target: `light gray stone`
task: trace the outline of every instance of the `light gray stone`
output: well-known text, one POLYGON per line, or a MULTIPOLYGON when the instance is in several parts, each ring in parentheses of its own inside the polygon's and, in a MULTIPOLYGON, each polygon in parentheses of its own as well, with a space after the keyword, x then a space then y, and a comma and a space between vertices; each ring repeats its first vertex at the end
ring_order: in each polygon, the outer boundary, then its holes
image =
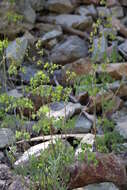
POLYGON ((117 17, 115 18, 120 18, 124 17, 124 15, 123 8, 120 6, 114 6, 116 7, 112 7, 111 10, 112 16, 117 17))
POLYGON ((95 142, 95 135, 88 133, 89 134, 84 134, 84 136, 81 141, 77 149, 76 150, 75 155, 78 156, 78 154, 82 152, 82 145, 84 145, 85 147, 86 144, 91 146, 89 149, 89 151, 93 151, 93 147, 95 142))
POLYGON ((106 54, 108 44, 107 43, 107 38, 106 40, 104 33, 101 38, 95 38, 93 42, 94 50, 92 54, 93 60, 98 61, 99 61, 103 60, 104 56, 105 52, 106 54))
POLYGON ((119 190, 118 186, 117 188, 113 183, 104 182, 106 183, 95 184, 89 185, 85 187, 81 188, 74 189, 77 190, 119 190))
POLYGON ((95 5, 91 5, 87 6, 82 6, 78 7, 76 11, 75 10, 76 14, 79 14, 83 16, 91 16, 95 18, 97 16, 97 12, 94 6, 95 5))
POLYGON ((41 39, 42 43, 46 43, 46 42, 55 38, 58 38, 62 36, 62 31, 57 30, 53 30, 49 32, 44 35, 41 39))
POLYGON ((56 103, 51 104, 50 117, 53 117, 57 120, 61 118, 65 118, 68 119, 70 118, 75 114, 80 112, 82 108, 81 104, 77 103, 76 104, 69 102, 68 103, 64 105, 65 104, 61 102, 59 103, 56 102, 56 103), (65 108, 66 105, 66 110, 65 108))
POLYGON ((0 149, 2 149, 7 147, 13 143, 14 143, 15 139, 14 135, 11 129, 7 128, 0 128, 0 149))
POLYGON ((102 18, 109 17, 111 14, 110 10, 108 8, 104 7, 97 7, 98 16, 102 18))
POLYGON ((8 61, 9 65, 8 63, 8 68, 11 63, 13 61, 20 65, 22 62, 24 58, 28 45, 28 40, 24 37, 20 37, 22 38, 17 38, 17 39, 9 44, 6 50, 6 57, 8 61))

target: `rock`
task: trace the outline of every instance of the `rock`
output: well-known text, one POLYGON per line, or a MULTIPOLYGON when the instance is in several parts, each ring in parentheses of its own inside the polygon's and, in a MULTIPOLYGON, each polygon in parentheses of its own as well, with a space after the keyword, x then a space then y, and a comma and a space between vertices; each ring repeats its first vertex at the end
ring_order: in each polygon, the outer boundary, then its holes
MULTIPOLYGON (((97 94, 96 98, 95 102, 96 100, 96 111, 99 112, 101 111, 102 107, 102 95, 103 97, 105 102, 111 101, 113 106, 106 112, 107 116, 109 116, 115 112, 116 111, 120 109, 123 105, 123 101, 118 97, 113 94, 112 91, 108 91, 110 92, 105 92, 104 94, 100 93, 97 94)), ((94 102, 93 104, 95 97, 92 97, 92 100, 88 107, 88 111, 91 113, 93 113, 94 106, 94 102)))
POLYGON ((118 48, 119 48, 119 50, 126 60, 127 60, 127 39, 125 42, 121 44, 118 48))
POLYGON ((108 44, 107 45, 107 40, 104 34, 103 34, 101 38, 98 38, 94 39, 93 44, 94 50, 92 54, 92 58, 96 63, 96 61, 99 62, 102 60, 104 60, 104 56, 106 52, 108 44))
POLYGON ((107 6, 110 7, 118 5, 120 5, 119 1, 117 0, 107 0, 107 6))
POLYGON ((7 2, 2 0, 1 2, 0 0, 0 8, 1 6, 0 13, 1 17, 0 22, 0 34, 3 34, 9 37, 10 38, 14 38, 16 35, 17 34, 21 32, 24 32, 33 28, 33 24, 34 24, 36 17, 35 11, 31 8, 30 1, 23 0, 25 1, 19 0, 19 1, 14 3, 12 7, 12 5, 11 2, 7 2), (19 18, 19 19, 15 21, 15 19, 8 13, 15 13, 16 17, 18 14, 19 18))
POLYGON ((45 0, 29 0, 30 3, 32 7, 35 11, 38 11, 43 10, 45 4, 45 0))
POLYGON ((13 143, 14 143, 15 139, 13 132, 12 133, 11 129, 7 128, 0 128, 0 149, 6 148, 7 147, 13 143))
POLYGON ((72 117, 73 115, 77 113, 77 114, 80 113, 80 112, 82 108, 81 104, 77 103, 76 104, 69 102, 68 103, 64 105, 64 104, 63 102, 57 103, 58 102, 54 103, 51 104, 50 117, 54 117, 55 119, 64 118, 68 119, 72 117), (65 105, 66 107, 66 113, 65 110, 65 105))
POLYGON ((119 132, 122 137, 126 140, 127 140, 127 120, 125 121, 121 122, 123 121, 119 122, 118 121, 116 127, 115 125, 115 130, 119 132))
POLYGON ((92 123, 84 114, 80 114, 82 115, 79 115, 76 121, 74 128, 70 129, 71 133, 76 133, 74 134, 78 133, 80 134, 81 133, 89 133, 91 130, 93 124, 92 123))
POLYGON ((110 85, 110 89, 118 96, 121 98, 127 99, 127 82, 125 81, 121 83, 120 81, 115 81, 114 83, 110 85))
POLYGON ((95 159, 97 160, 98 164, 95 166, 94 162, 92 162, 89 164, 88 165, 87 159, 87 155, 83 157, 85 157, 84 162, 77 162, 70 168, 71 180, 70 178, 69 188, 72 189, 80 187, 83 187, 89 184, 105 182, 109 181, 119 186, 124 189, 125 188, 125 190, 127 186, 126 177, 126 171, 125 167, 122 162, 122 160, 113 154, 107 154, 95 153, 95 159), (124 185, 124 188, 123 187, 124 185))
POLYGON ((127 1, 125 0, 120 0, 120 4, 124 6, 127 6, 127 1))
POLYGON ((54 47, 51 53, 51 59, 53 63, 64 64, 71 62, 83 57, 87 57, 86 56, 88 53, 88 47, 85 41, 84 41, 80 38, 76 36, 70 36, 70 37, 65 40, 65 41, 60 43, 54 47))
POLYGON ((98 16, 102 18, 110 17, 111 13, 109 9, 105 7, 97 7, 98 16))
POLYGON ((123 35, 121 36, 125 36, 123 37, 127 38, 127 28, 124 24, 123 25, 121 21, 113 17, 112 18, 112 27, 116 30, 121 34, 123 35))
POLYGON ((77 76, 86 75, 92 72, 93 68, 92 69, 92 64, 89 58, 83 58, 79 59, 76 61, 69 64, 66 64, 62 69, 63 78, 65 77, 66 71, 68 71, 76 73, 77 76))
POLYGON ((38 31, 39 29, 39 36, 42 37, 40 36, 44 35, 49 32, 54 31, 52 30, 62 31, 62 29, 60 25, 51 24, 47 23, 41 23, 43 22, 39 23, 36 23, 35 27, 38 31))
POLYGON ((81 0, 82 3, 87 4, 93 4, 91 3, 98 5, 100 2, 100 0, 81 0))
POLYGON ((120 6, 116 6, 114 7, 113 7, 110 9, 113 17, 120 18, 124 17, 124 15, 123 8, 120 6))
POLYGON ((89 151, 92 151, 93 149, 93 148, 95 141, 95 135, 94 135, 90 133, 86 134, 84 134, 84 136, 79 145, 77 149, 76 150, 75 155, 78 156, 78 154, 82 152, 82 148, 81 148, 84 144, 84 146, 89 145, 92 147, 89 147, 89 151))
POLYGON ((4 164, 0 164, 0 180, 8 180, 12 179, 12 174, 9 168, 9 167, 4 164))
POLYGON ((8 61, 8 68, 9 66, 13 61, 17 64, 20 65, 22 62, 24 58, 28 45, 28 40, 24 37, 20 37, 22 38, 18 38, 14 41, 9 44, 6 50, 6 57, 8 61))
POLYGON ((35 73, 36 75, 39 70, 36 66, 37 65, 30 64, 32 65, 28 65, 24 63, 23 66, 25 72, 24 73, 22 72, 19 73, 19 75, 21 79, 23 82, 23 83, 28 84, 30 83, 30 79, 35 76, 35 73))
POLYGON ((62 15, 54 16, 48 16, 45 18, 43 19, 48 19, 46 20, 52 23, 58 24, 64 26, 71 27, 76 29, 83 30, 83 31, 87 29, 88 27, 92 25, 92 21, 93 22, 91 17, 89 15, 88 17, 84 16, 69 14, 60 14, 62 15))
POLYGON ((48 10, 58 13, 69 13, 73 11, 74 9, 76 4, 72 3, 75 1, 72 2, 72 0, 49 0, 45 3, 47 4, 45 5, 48 10))
POLYGON ((62 35, 62 31, 57 30, 53 30, 49 32, 44 35, 41 39, 42 44, 43 44, 55 38, 60 38, 62 35))
POLYGON ((93 16, 91 17, 96 18, 97 14, 97 12, 94 6, 95 5, 91 5, 87 6, 83 6, 77 7, 79 8, 75 11, 77 15, 78 14, 79 14, 83 16, 93 16))
POLYGON ((88 92, 79 92, 79 93, 76 97, 77 101, 82 105, 86 105, 87 104, 89 99, 88 92))
POLYGON ((13 89, 7 92, 8 97, 9 96, 11 96, 15 98, 19 98, 23 97, 23 93, 22 95, 20 92, 19 93, 17 89, 13 89))
MULTIPOLYGON (((30 188, 30 181, 28 184, 28 180, 24 180, 21 176, 18 176, 14 178, 13 181, 9 187, 8 190, 29 190, 30 188)), ((31 185, 33 185, 32 183, 31 185)))
POLYGON ((3 162, 5 158, 3 152, 0 151, 0 163, 2 163, 3 162))
MULTIPOLYGON (((105 72, 106 70, 107 74, 109 74, 113 79, 120 80, 124 77, 127 77, 127 71, 126 73, 127 69, 127 63, 125 62, 121 63, 109 64, 106 66, 105 72)), ((101 66, 98 70, 98 73, 102 73, 102 71, 101 66)))
POLYGON ((89 185, 85 187, 81 188, 74 189, 77 190, 118 190, 120 189, 113 184, 114 183, 104 182, 106 183, 95 184, 89 185))

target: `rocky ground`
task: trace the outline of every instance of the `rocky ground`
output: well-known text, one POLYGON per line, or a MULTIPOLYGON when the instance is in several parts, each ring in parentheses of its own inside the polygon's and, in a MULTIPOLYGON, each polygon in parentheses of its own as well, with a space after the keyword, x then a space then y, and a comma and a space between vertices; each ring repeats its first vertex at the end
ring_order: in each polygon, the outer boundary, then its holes
MULTIPOLYGON (((73 71, 79 76, 84 75, 92 72, 93 68, 90 58, 98 53, 98 63, 102 63, 102 56, 106 51, 111 62, 106 66, 105 71, 114 79, 113 83, 109 85, 109 91, 105 95, 105 100, 113 99, 115 103, 109 113, 110 117, 115 123, 115 129, 123 137, 124 150, 117 155, 124 163, 127 167, 127 80, 127 0, 107 0, 107 8, 99 4, 99 0, 23 0, 15 0, 16 4, 10 4, 8 1, 0 0, 0 36, 2 40, 4 36, 7 36, 10 42, 6 50, 6 71, 10 65, 10 56, 16 62, 20 63, 25 69, 25 73, 19 72, 16 78, 7 76, 7 92, 8 96, 12 96, 17 98, 22 97, 28 97, 33 101, 36 111, 43 105, 44 97, 36 96, 35 98, 23 93, 21 81, 25 86, 29 85, 31 79, 42 67, 37 65, 39 59, 43 62, 55 63, 61 66, 56 70, 53 77, 50 82, 55 87, 57 82, 65 87, 66 83, 66 70, 73 71), (93 24, 98 17, 104 19, 111 16, 112 18, 112 27, 106 28, 100 24, 99 31, 103 33, 103 38, 101 38, 100 49, 98 49, 97 43, 99 40, 99 34, 93 41, 95 47, 93 53, 89 53, 90 44, 89 42, 93 24), (20 13, 22 19, 14 23, 10 22, 8 18, 9 11, 20 13), (38 39, 42 42, 43 56, 38 55, 34 46, 38 39), (113 33, 116 37, 115 40, 109 38, 113 33), (30 56, 28 58, 26 55, 28 48, 30 56), (113 51, 115 51, 115 60, 112 56, 113 51), (17 42, 16 38, 20 41, 20 47, 17 42)), ((82 143, 94 144, 93 125, 93 101, 87 107, 89 96, 87 92, 83 91, 76 95, 72 94, 66 106, 66 119, 72 118, 74 115, 78 115, 74 128, 68 132, 67 140, 72 139, 77 139, 82 143)), ((11 167, 7 156, 6 149, 10 150, 13 143, 15 143, 16 122, 14 127, 11 122, 4 128, 0 126, 0 190, 28 190, 30 183, 28 179, 23 180, 21 176, 15 176, 11 167)), ((127 176, 124 172, 123 165, 119 165, 119 161, 115 161, 112 172, 115 177, 105 174, 105 179, 95 175, 101 181, 93 179, 92 183, 97 182, 99 183, 86 186, 85 182, 79 185, 77 181, 71 184, 72 188, 82 187, 76 190, 118 190, 125 183, 127 176), (114 168, 122 172, 118 174, 114 168), (99 182, 105 182, 100 184, 99 182)), ((17 157, 14 167, 30 162, 28 154, 38 156, 40 152, 50 143, 50 135, 45 137, 46 144, 43 143, 44 137, 39 137, 33 132, 32 127, 37 121, 29 120, 24 123, 22 127, 31 133, 31 143, 26 143, 26 151, 17 157)), ((54 102, 51 107, 51 115, 57 118, 65 115, 65 111, 63 102, 54 102)), ((0 67, 0 80, 2 87, 2 93, 4 89, 5 78, 2 70, 0 67)), ((101 93, 96 97, 98 113, 101 108, 101 93)), ((19 141, 16 146, 21 146, 25 141, 19 141)), ((58 136, 58 131, 54 131, 54 139, 58 136)), ((103 74, 101 67, 96 73, 103 74)), ((98 130, 97 135, 103 135, 102 131, 98 130)), ((99 171, 102 177, 105 171, 99 171)), ((80 151, 80 144, 76 151, 80 151)), ((110 161, 108 156, 104 161, 106 160, 110 161)), ((103 156, 100 158, 103 160, 103 156)))

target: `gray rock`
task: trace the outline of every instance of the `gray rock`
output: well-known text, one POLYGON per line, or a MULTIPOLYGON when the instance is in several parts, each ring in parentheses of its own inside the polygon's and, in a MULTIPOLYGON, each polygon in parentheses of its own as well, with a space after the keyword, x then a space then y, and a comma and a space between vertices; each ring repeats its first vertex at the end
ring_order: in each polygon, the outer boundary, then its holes
POLYGON ((75 155, 78 156, 78 154, 82 152, 82 147, 83 143, 85 146, 86 144, 91 146, 89 149, 90 152, 91 150, 92 152, 95 141, 95 135, 88 133, 89 134, 84 134, 84 136, 79 145, 77 149, 76 150, 75 155))
MULTIPOLYGON (((31 188, 30 189, 30 183, 28 179, 27 180, 22 178, 21 176, 16 176, 13 180, 13 181, 9 187, 8 190, 30 190, 31 188)), ((34 190, 33 184, 31 184, 31 185, 33 188, 34 190)))
POLYGON ((5 158, 3 152, 0 151, 0 163, 4 161, 5 158))
POLYGON ((32 8, 30 4, 30 1, 24 0, 16 0, 12 8, 12 6, 10 2, 8 1, 0 1, 0 8, 1 6, 0 13, 1 17, 0 22, 0 34, 3 34, 8 36, 8 37, 12 39, 13 38, 19 33, 22 32, 32 29, 34 25, 33 25, 35 21, 36 17, 35 11, 32 8), (6 13, 9 13, 13 11, 16 14, 20 15, 20 19, 19 19, 16 21, 12 20, 14 19, 9 19, 9 18, 6 13))
POLYGON ((119 46, 118 48, 119 50, 126 60, 127 60, 127 39, 125 42, 120 45, 119 46))
POLYGON ((111 10, 112 16, 117 17, 115 18, 120 18, 124 17, 124 15, 123 8, 120 6, 114 6, 116 7, 112 7, 111 10))
POLYGON ((118 190, 120 189, 113 184, 114 183, 104 182, 106 183, 95 184, 89 185, 85 187, 81 188, 74 189, 77 190, 118 190))
POLYGON ((9 65, 8 63, 8 68, 11 63, 13 61, 17 63, 19 65, 21 64, 24 58, 28 45, 28 40, 24 37, 20 37, 22 38, 18 38, 14 41, 9 44, 6 50, 6 57, 8 61, 9 65))
POLYGON ((75 126, 72 130, 71 132, 74 133, 89 133, 92 127, 92 122, 86 118, 87 117, 83 114, 81 114, 77 119, 75 126))
POLYGON ((92 17, 90 16, 86 17, 86 16, 75 15, 69 14, 60 14, 62 15, 54 16, 48 16, 44 19, 47 19, 47 21, 57 24, 64 26, 66 26, 74 28, 81 30, 83 30, 83 31, 87 29, 93 22, 92 17))
POLYGON ((103 36, 100 38, 93 39, 95 40, 93 42, 94 50, 92 54, 93 60, 98 61, 99 61, 103 60, 104 56, 104 54, 105 54, 107 50, 107 45, 108 47, 107 42, 107 38, 106 40, 105 35, 101 35, 103 36))
POLYGON ((58 13, 69 13, 73 11, 75 7, 76 4, 72 3, 72 1, 70 0, 48 0, 46 3, 46 8, 51 11, 58 13))
POLYGON ((42 37, 42 35, 46 35, 45 34, 54 30, 62 31, 62 29, 60 25, 51 24, 47 23, 37 23, 35 27, 39 30, 39 36, 42 37))
POLYGON ((20 92, 19 93, 17 89, 13 89, 7 92, 8 97, 9 96, 16 97, 14 98, 19 98, 23 97, 23 93, 22 95, 20 92))
POLYGON ((125 121, 117 122, 117 125, 115 126, 115 130, 118 131, 121 136, 126 140, 127 140, 127 120, 125 121))
POLYGON ((13 143, 14 143, 15 139, 15 137, 11 129, 7 128, 0 128, 0 149, 6 148, 7 147, 13 143))
POLYGON ((77 15, 78 14, 79 14, 83 16, 91 16, 95 18, 97 16, 97 12, 94 6, 95 5, 90 5, 88 6, 83 6, 77 7, 79 8, 75 11, 77 15))
POLYGON ((127 1, 125 0, 120 0, 120 4, 124 6, 127 6, 127 1))
POLYGON ((35 65, 30 65, 24 64, 24 67, 23 65, 25 72, 24 73, 20 72, 22 73, 19 73, 19 77, 20 76, 22 81, 27 84, 29 83, 31 78, 35 76, 35 74, 39 71, 35 65))
POLYGON ((70 37, 65 40, 65 41, 60 43, 54 47, 51 53, 51 59, 53 63, 64 64, 75 61, 76 60, 80 58, 86 57, 88 53, 88 47, 85 41, 84 41, 80 38, 76 36, 70 36, 70 37))
POLYGON ((45 0, 29 0, 33 9, 37 11, 43 10, 45 4, 45 0))
POLYGON ((102 7, 97 7, 98 16, 102 18, 109 17, 111 14, 110 10, 108 8, 102 7))
POLYGON ((58 102, 54 103, 51 104, 50 117, 54 117, 55 119, 64 118, 65 118, 66 115, 66 119, 69 119, 70 118, 75 114, 80 112, 82 108, 81 104, 77 103, 76 104, 69 102, 68 102, 65 106, 63 102, 57 103, 58 102), (66 105, 66 110, 65 108, 66 105))
POLYGON ((62 31, 57 30, 53 30, 49 32, 44 35, 41 39, 42 43, 46 43, 46 42, 55 38, 58 38, 62 36, 62 31))

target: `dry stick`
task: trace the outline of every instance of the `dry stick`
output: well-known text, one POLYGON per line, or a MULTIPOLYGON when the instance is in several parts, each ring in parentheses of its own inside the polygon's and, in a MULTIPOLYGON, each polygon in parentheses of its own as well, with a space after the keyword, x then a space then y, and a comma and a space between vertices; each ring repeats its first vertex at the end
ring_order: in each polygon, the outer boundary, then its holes
MULTIPOLYGON (((42 136, 31 138, 32 139, 25 141, 26 140, 22 140, 15 143, 17 144, 21 144, 25 142, 35 142, 42 141, 43 142, 51 140, 52 137, 52 141, 53 140, 61 138, 61 134, 59 135, 51 135, 53 136, 50 135, 42 136)), ((86 133, 81 133, 83 134, 62 134, 62 137, 63 139, 71 137, 79 139, 81 139, 85 136, 83 135, 86 135, 86 133)))

